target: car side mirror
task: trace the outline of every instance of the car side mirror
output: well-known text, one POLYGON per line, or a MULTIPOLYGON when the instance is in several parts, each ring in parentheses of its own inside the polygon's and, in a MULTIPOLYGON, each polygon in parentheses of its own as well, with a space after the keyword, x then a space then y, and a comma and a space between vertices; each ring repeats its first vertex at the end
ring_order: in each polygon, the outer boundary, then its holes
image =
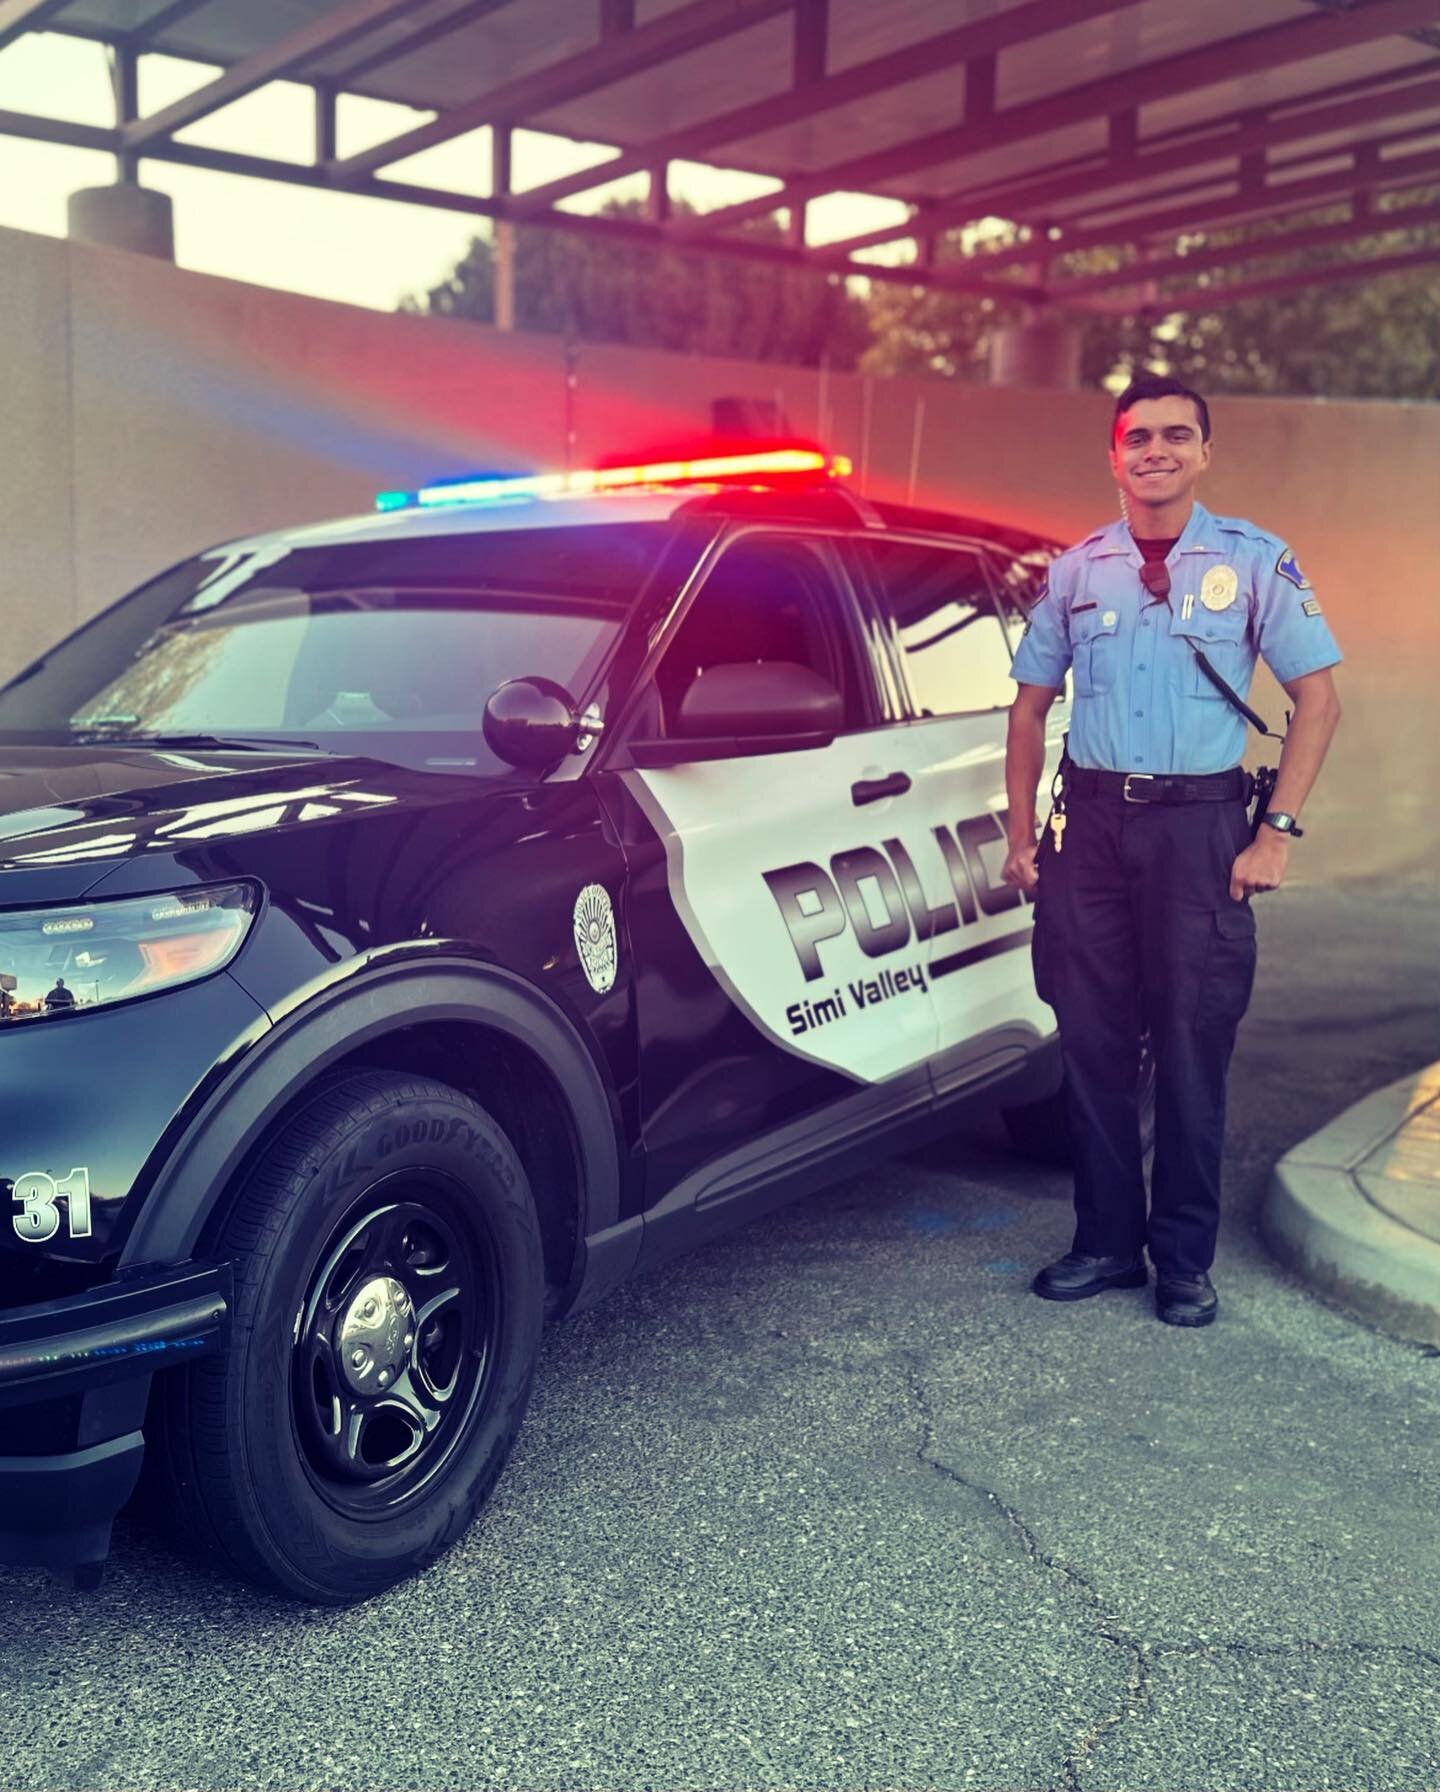
POLYGON ((782 660, 714 665, 698 675, 683 695, 667 740, 631 743, 631 756, 638 767, 657 767, 712 759, 826 747, 844 725, 844 701, 838 689, 805 665, 782 660))
MULTIPOLYGON (((553 765, 575 749, 583 728, 569 693, 559 683, 539 675, 514 678, 498 686, 485 705, 481 727, 486 743, 499 758, 516 767, 538 769, 553 765)), ((583 731, 593 732, 593 725, 583 731)))

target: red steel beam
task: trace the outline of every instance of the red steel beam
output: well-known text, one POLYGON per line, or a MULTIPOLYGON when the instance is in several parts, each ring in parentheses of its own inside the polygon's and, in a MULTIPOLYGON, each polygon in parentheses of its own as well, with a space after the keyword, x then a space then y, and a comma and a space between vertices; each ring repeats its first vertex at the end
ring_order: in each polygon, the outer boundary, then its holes
MULTIPOLYGON (((803 176, 767 196, 710 211, 703 220, 706 231, 729 227, 826 191, 861 189, 930 166, 997 149, 1121 110, 1142 94, 1147 104, 1209 86, 1330 54, 1435 23, 1440 11, 1435 0, 1371 0, 1346 12, 1315 12, 1100 78, 1006 110, 981 124, 940 131, 803 176)), ((678 236, 696 227, 684 219, 673 226, 678 236)))
POLYGON ((829 19, 829 0, 796 0, 792 54, 792 76, 794 85, 800 87, 824 79, 828 50, 829 19))
POLYGON ((342 179, 368 173, 492 122, 523 123, 526 118, 698 48, 706 47, 790 8, 795 0, 692 0, 645 25, 588 46, 584 50, 487 91, 473 99, 440 112, 435 119, 330 165, 331 172, 342 179))
POLYGON ((1137 4, 1142 0, 1030 0, 1025 4, 946 31, 803 86, 797 86, 723 114, 716 115, 624 151, 604 163, 527 190, 519 202, 534 211, 670 158, 695 159, 701 152, 800 121, 944 69, 1137 4))
MULTIPOLYGON (((1024 185, 948 199, 925 213, 926 230, 962 225, 984 216, 1010 216, 1046 208, 1071 197, 1152 178, 1197 165, 1243 156, 1301 139, 1437 108, 1437 117, 1430 129, 1440 128, 1440 78, 1414 82, 1407 86, 1258 123, 1242 125, 1156 151, 1075 169, 1024 185)), ((849 253, 914 234, 913 220, 836 241, 829 246, 849 253)))
MULTIPOLYGON (((835 273, 912 287, 920 284, 913 269, 876 266, 835 258, 825 259, 778 242, 728 238, 679 244, 664 230, 638 219, 552 211, 519 220, 513 202, 371 176, 358 176, 339 182, 323 167, 216 149, 166 138, 146 150, 148 159, 333 193, 341 192, 502 221, 514 220, 603 240, 642 243, 650 247, 780 264, 821 274, 835 273)), ((122 146, 122 130, 0 109, 0 134, 118 155, 122 146)), ((1020 282, 994 281, 960 275, 956 288, 1006 299, 1039 302, 1046 296, 1041 288, 1020 282)))
MULTIPOLYGON (((1011 189, 1025 180, 1064 175, 1081 168, 1103 170, 1105 151, 1097 150, 1085 156, 1067 158, 1039 165, 993 190, 974 188, 948 194, 942 200, 924 201, 921 214, 913 220, 915 231, 929 234, 929 214, 939 205, 976 205, 1007 197, 1011 189)), ((1418 64, 1380 72, 1294 97, 1270 107, 1271 118, 1282 118, 1299 105, 1312 106, 1372 94, 1411 79, 1418 64)), ((1162 132, 1147 140, 1146 150, 1167 148, 1176 143, 1193 142, 1207 131, 1248 122, 1252 115, 1247 108, 1162 132)), ((1213 180, 1194 179, 1171 183, 1143 197, 1146 204, 1189 194, 1214 184, 1213 180)), ((1298 168, 1321 157, 1333 154, 1334 150, 1319 150, 1271 159, 1271 175, 1282 169, 1298 168)), ((1413 130, 1372 140, 1372 148, 1387 147, 1414 136, 1413 130)), ((1046 217, 1038 219, 1017 215, 1014 221, 1033 224, 1065 221, 1046 217)), ((1127 202, 1089 208, 1102 214, 1127 202)))
POLYGON ((208 4, 210 0, 173 0, 171 4, 139 21, 133 29, 119 35, 119 42, 138 50, 150 39, 169 30, 173 26, 208 4))
MULTIPOLYGON (((1131 217, 1138 215, 1140 207, 1154 207, 1171 200, 1199 204, 1218 197, 1212 192, 1217 180, 1201 176, 1190 180, 1170 183, 1147 194, 1103 198, 1093 206, 1040 217, 1030 216, 1012 220, 1036 228, 1058 227, 1066 231, 1095 228, 1124 233, 1131 217)), ((1314 148, 1290 155, 1273 157, 1269 165, 1270 187, 1256 202, 1268 202, 1271 195, 1281 197, 1290 190, 1292 181, 1281 176, 1299 179, 1317 163, 1331 161, 1340 150, 1314 148)), ((1416 131, 1410 130, 1369 139, 1361 147, 1368 155, 1415 144, 1416 131)), ((1051 253, 1065 254, 1064 241, 1052 247, 1051 253)), ((1357 184, 1353 178, 1348 184, 1353 191, 1357 184)), ((1233 188, 1234 180, 1220 177, 1233 188)), ((1119 240, 1113 233, 1109 240, 1119 240)))
POLYGON ((957 264, 968 272, 984 273, 1034 262, 1040 254, 1058 257, 1096 247, 1109 246, 1198 229, 1206 225, 1235 222, 1260 213, 1291 215, 1327 201, 1381 186, 1400 190, 1435 178, 1440 172, 1440 149, 1380 161, 1371 168, 1352 167, 1272 186, 1264 196, 1234 194, 1201 204, 1182 205, 1150 213, 1131 215, 1053 240, 1041 240, 969 256, 957 264))
POLYGON ((0 0, 0 51, 27 32, 41 28, 50 16, 62 10, 69 0, 0 0))
POLYGON ((1415 205, 1360 214, 1345 222, 1279 234, 1216 248, 1198 248, 1188 255, 1160 257, 1137 261, 1122 269, 1055 282, 1050 289, 1053 301, 1063 304, 1072 297, 1181 276, 1192 276, 1197 272, 1352 241, 1362 237, 1440 224, 1440 205, 1415 205))
POLYGON ((1440 250, 1432 249, 1293 271, 1258 280, 1232 283, 1213 287, 1199 287, 1183 293, 1167 295, 1143 304, 1112 301, 1089 307, 1105 315, 1131 315, 1137 311, 1170 313, 1203 311, 1249 299, 1261 298, 1300 288, 1359 278, 1370 279, 1390 274, 1440 268, 1440 250))
POLYGON ((160 111, 124 126, 122 153, 134 153, 271 82, 294 73, 317 56, 342 47, 411 10, 410 0, 349 0, 347 4, 321 14, 309 24, 239 62, 207 84, 160 111))
POLYGON ((401 41, 366 54, 361 58, 336 70, 327 71, 327 79, 337 84, 350 85, 377 69, 404 58, 503 8, 515 4, 517 0, 472 0, 469 4, 413 32, 401 41))

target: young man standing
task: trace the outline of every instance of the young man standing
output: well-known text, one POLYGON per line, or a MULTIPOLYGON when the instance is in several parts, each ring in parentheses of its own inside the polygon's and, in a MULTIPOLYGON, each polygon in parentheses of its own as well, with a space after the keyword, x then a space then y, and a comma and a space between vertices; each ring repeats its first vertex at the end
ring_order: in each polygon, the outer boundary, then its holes
POLYGON ((1218 1306, 1210 1275, 1219 1223, 1226 1075, 1238 1024, 1248 1004, 1257 954, 1250 895, 1281 885, 1300 813, 1340 716, 1330 669, 1342 656, 1291 550, 1279 539, 1241 519, 1211 516, 1193 496, 1213 453, 1206 401, 1175 380, 1143 375, 1116 402, 1109 458, 1126 516, 1057 557, 1012 666, 1019 690, 1010 712, 1006 768, 1010 834, 1005 881, 1036 893, 1034 946, 1037 988, 1057 1014, 1075 1166, 1076 1228, 1072 1250, 1034 1277, 1034 1292, 1057 1301, 1146 1284, 1145 1250, 1157 1270, 1156 1311, 1168 1323, 1198 1327, 1214 1320, 1218 1306), (1295 705, 1265 819, 1252 843, 1245 802, 1245 720, 1204 673, 1196 649, 1243 700, 1260 655, 1295 705), (1059 805, 1037 843, 1036 796, 1044 761, 1045 716, 1071 668, 1075 690, 1059 805), (1156 1137, 1148 1220, 1138 1119, 1139 1050, 1147 1030, 1157 1069, 1156 1137))

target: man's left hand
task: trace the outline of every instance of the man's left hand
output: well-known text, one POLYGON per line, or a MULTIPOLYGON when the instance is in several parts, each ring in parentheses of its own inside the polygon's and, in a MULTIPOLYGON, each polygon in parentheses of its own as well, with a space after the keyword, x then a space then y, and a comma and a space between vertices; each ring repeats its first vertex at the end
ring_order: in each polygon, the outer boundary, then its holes
POLYGON ((1237 902, 1252 894, 1276 889, 1282 883, 1288 861, 1289 842, 1285 835, 1262 823, 1257 837, 1232 863, 1229 894, 1232 900, 1237 902))

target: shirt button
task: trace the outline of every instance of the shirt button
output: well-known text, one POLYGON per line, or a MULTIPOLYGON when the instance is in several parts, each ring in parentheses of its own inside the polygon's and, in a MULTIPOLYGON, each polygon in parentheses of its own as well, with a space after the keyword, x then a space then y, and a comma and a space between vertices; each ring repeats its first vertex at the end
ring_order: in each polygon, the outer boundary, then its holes
POLYGON ((1149 618, 1142 618, 1141 625, 1143 627, 1149 627, 1149 618))
POLYGON ((1145 662, 1139 662, 1137 665, 1137 669, 1142 670, 1148 669, 1145 662))
POLYGON ((1145 711, 1142 709, 1138 709, 1134 712, 1137 718, 1143 718, 1145 711))

